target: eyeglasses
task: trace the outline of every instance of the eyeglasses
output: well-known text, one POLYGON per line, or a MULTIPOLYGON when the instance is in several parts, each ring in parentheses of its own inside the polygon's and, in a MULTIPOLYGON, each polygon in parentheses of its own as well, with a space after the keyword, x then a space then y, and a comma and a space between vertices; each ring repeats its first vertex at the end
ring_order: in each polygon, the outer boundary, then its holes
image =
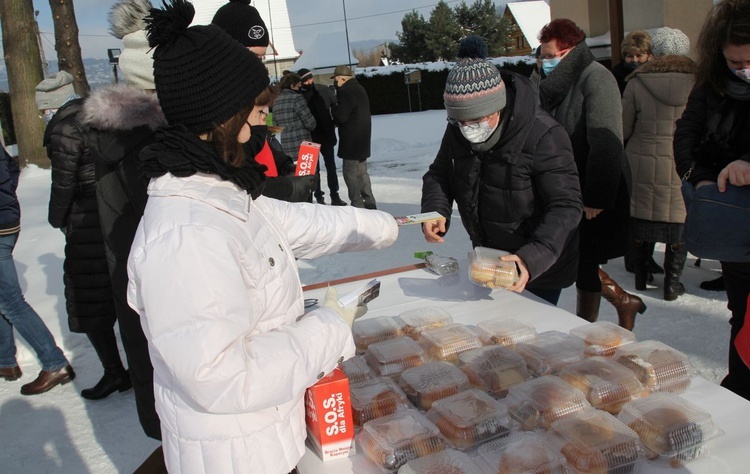
POLYGON ((491 115, 480 118, 472 120, 464 121, 455 119, 451 117, 447 117, 446 119, 448 123, 454 126, 462 127, 468 129, 478 129, 481 123, 488 121, 491 115))
POLYGON ((567 53, 571 48, 569 48, 554 54, 549 54, 541 55, 540 58, 543 59, 548 59, 546 60, 552 59, 556 57, 559 57, 567 53))

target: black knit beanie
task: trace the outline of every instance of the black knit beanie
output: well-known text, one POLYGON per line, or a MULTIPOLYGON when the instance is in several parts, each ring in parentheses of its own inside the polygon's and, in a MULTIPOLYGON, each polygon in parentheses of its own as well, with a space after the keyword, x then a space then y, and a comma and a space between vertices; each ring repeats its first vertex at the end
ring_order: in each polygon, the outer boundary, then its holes
POLYGON ((207 132, 230 119, 241 110, 254 104, 255 99, 269 84, 268 71, 257 57, 215 25, 198 25, 189 27, 195 13, 193 5, 185 0, 164 0, 162 9, 151 9, 146 21, 149 46, 154 48, 154 80, 158 99, 169 125, 182 124, 193 132, 200 133, 207 132))
POLYGON ((230 0, 228 3, 218 9, 213 18, 211 23, 220 27, 228 34, 246 47, 253 47, 257 46, 266 47, 269 45, 269 35, 266 26, 257 9, 250 5, 250 0, 230 0))

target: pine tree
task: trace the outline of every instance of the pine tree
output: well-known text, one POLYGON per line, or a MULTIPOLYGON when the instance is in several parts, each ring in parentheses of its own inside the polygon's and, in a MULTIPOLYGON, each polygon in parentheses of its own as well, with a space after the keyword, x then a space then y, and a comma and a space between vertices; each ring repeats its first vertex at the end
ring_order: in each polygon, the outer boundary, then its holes
POLYGON ((470 6, 463 2, 456 7, 455 14, 458 23, 459 23, 463 36, 474 34, 481 36, 486 42, 488 49, 488 56, 493 57, 500 56, 509 52, 510 42, 510 24, 509 20, 501 15, 497 14, 494 3, 490 0, 477 0, 470 6))
POLYGON ((416 11, 412 11, 404 16, 401 22, 402 28, 402 32, 396 34, 400 43, 390 43, 391 57, 395 60, 404 63, 411 63, 423 61, 426 49, 426 33, 429 28, 429 24, 425 20, 423 16, 416 11))
POLYGON ((77 94, 83 97, 88 95, 90 88, 85 73, 78 36, 79 32, 72 0, 49 0, 54 23, 55 37, 55 48, 57 52, 59 70, 64 70, 72 75, 74 79, 73 85, 77 94))
POLYGON ((429 61, 442 60, 455 60, 459 42, 462 36, 461 30, 451 9, 445 1, 441 0, 430 14, 429 27, 425 39, 427 50, 425 59, 429 61))

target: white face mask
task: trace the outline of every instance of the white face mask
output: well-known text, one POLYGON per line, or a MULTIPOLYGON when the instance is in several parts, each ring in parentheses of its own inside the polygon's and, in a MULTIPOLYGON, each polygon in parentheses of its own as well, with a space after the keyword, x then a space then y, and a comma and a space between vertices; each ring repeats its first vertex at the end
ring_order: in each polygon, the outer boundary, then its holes
POLYGON ((735 75, 739 78, 748 83, 750 83, 750 69, 732 69, 730 68, 735 75))
POLYGON ((478 123, 478 126, 471 126, 459 125, 459 128, 463 136, 471 143, 481 143, 486 141, 490 137, 497 127, 499 123, 494 126, 496 127, 490 127, 489 120, 478 123))

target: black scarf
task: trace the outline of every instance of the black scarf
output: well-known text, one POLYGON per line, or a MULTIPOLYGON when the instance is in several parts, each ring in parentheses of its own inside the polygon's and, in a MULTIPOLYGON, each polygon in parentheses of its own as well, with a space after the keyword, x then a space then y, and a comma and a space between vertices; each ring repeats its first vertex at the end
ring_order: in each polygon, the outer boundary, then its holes
POLYGON ((559 105, 568 94, 586 67, 588 67, 595 59, 594 55, 583 41, 575 47, 562 59, 549 76, 545 77, 543 73, 539 86, 540 101, 543 109, 548 112, 552 113, 559 105))
POLYGON ((217 175, 224 180, 230 181, 244 190, 254 199, 260 195, 265 182, 264 167, 258 164, 252 159, 245 159, 242 167, 236 167, 224 162, 212 144, 202 140, 192 132, 182 125, 164 127, 156 131, 155 143, 143 149, 140 155, 140 167, 145 175, 152 178, 162 176, 168 172, 177 177, 186 177, 191 176, 198 172, 217 175))

